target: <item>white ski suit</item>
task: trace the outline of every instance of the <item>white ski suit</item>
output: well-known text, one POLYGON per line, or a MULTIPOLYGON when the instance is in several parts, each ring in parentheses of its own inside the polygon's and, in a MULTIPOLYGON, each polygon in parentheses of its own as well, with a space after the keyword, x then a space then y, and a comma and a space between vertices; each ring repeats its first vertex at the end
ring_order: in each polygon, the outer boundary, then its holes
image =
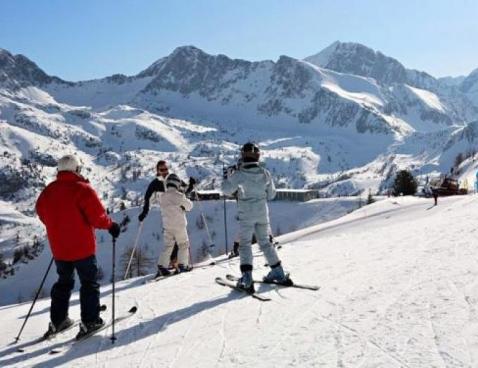
POLYGON ((158 265, 165 267, 169 264, 170 258, 175 242, 178 244, 178 263, 187 266, 189 263, 189 240, 187 232, 187 221, 185 212, 190 211, 193 206, 192 202, 186 198, 185 194, 172 187, 168 187, 164 193, 159 196, 159 202, 163 225, 164 247, 159 259, 158 265))
POLYGON ((239 252, 241 265, 253 265, 253 259, 251 243, 252 235, 255 233, 257 241, 269 265, 277 264, 279 260, 277 253, 275 249, 269 240, 269 218, 267 201, 273 199, 276 193, 274 184, 269 171, 259 166, 258 163, 253 162, 242 164, 239 169, 231 173, 222 183, 222 189, 224 193, 230 195, 238 190, 238 211, 240 238, 239 252))

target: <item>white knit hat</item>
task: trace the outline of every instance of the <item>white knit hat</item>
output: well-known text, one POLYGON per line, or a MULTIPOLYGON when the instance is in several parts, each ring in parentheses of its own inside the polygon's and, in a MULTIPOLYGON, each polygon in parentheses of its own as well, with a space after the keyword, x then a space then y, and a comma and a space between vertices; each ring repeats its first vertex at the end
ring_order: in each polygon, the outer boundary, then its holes
POLYGON ((66 155, 64 156, 58 160, 58 171, 69 171, 74 172, 79 174, 81 170, 81 165, 77 157, 73 155, 66 155))

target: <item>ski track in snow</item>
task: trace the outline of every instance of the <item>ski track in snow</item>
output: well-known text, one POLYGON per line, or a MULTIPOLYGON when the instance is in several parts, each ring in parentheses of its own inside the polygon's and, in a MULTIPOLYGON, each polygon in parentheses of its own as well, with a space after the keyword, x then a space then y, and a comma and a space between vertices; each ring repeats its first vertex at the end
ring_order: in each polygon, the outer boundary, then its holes
MULTIPOLYGON (((438 206, 431 211, 429 201, 413 198, 390 199, 368 206, 345 217, 295 235, 295 239, 285 244, 279 252, 284 264, 297 282, 316 283, 321 287, 318 292, 258 284, 257 291, 272 298, 271 302, 262 302, 215 284, 214 277, 228 273, 238 274, 238 259, 233 259, 215 267, 197 269, 190 273, 144 285, 129 279, 117 295, 118 314, 136 303, 140 308, 135 316, 117 325, 116 332, 118 339, 114 346, 109 339, 111 329, 58 355, 47 355, 48 351, 76 334, 76 330, 54 341, 32 346, 23 354, 14 353, 16 346, 8 346, 29 307, 28 303, 0 309, 0 316, 8 332, 0 335, 0 366, 13 367, 172 367, 347 367, 477 368, 478 351, 478 261, 474 244, 475 226, 471 213, 478 210, 478 200, 472 196, 442 199, 438 206)), ((26 344, 42 333, 48 322, 48 299, 39 300, 35 310, 42 312, 32 315, 19 345, 26 344)), ((255 257, 255 276, 259 277, 267 271, 262 257, 255 257)), ((80 311, 76 303, 69 312, 74 318, 80 311)), ((109 306, 111 297, 101 301, 109 306)))

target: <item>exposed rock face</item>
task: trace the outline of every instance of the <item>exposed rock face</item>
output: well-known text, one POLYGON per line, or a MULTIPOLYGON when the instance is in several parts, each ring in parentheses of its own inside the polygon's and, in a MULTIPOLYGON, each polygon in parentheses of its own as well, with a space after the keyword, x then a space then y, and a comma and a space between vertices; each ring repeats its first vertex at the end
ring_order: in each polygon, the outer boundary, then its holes
POLYGON ((23 55, 13 55, 4 49, 0 49, 0 87, 14 89, 31 85, 40 86, 56 81, 60 83, 64 81, 56 77, 49 76, 34 63, 23 55))

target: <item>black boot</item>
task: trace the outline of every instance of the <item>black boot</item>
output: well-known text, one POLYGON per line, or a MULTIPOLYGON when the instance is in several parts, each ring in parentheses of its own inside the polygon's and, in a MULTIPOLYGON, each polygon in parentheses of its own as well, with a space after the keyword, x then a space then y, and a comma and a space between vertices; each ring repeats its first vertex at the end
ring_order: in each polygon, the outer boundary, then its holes
POLYGON ((176 273, 179 273, 188 272, 192 271, 193 267, 189 265, 179 264, 178 263, 178 267, 176 273))
POLYGON ((171 275, 171 271, 170 271, 166 268, 160 265, 158 265, 158 269, 156 274, 154 278, 158 278, 162 276, 167 276, 171 275))
POLYGON ((76 336, 76 339, 79 340, 88 335, 89 335, 97 330, 102 328, 105 324, 106 323, 102 320, 103 319, 99 317, 96 321, 84 323, 82 322, 80 325, 80 330, 76 336))
POLYGON ((50 321, 49 326, 47 332, 42 336, 46 339, 48 339, 52 337, 56 334, 69 328, 74 324, 74 321, 68 317, 66 317, 66 319, 56 326, 51 322, 50 321))

